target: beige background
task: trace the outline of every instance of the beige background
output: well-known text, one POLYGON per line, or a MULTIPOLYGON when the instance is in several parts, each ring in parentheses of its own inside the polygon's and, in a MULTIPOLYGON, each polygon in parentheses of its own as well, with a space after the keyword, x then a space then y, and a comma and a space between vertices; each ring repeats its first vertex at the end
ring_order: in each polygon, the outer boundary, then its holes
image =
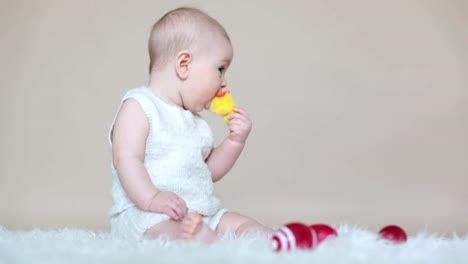
MULTIPOLYGON (((335 225, 344 223, 364 226, 376 231, 385 224, 400 224, 412 234, 424 230, 445 234, 468 234, 468 47, 468 3, 462 0, 418 1, 327 1, 137 1, 51 0, 35 1, 1 0, 0 19, 0 125, 0 224, 9 229, 78 227, 109 231, 107 213, 110 206, 110 150, 105 137, 120 99, 126 90, 147 83, 147 39, 151 24, 168 10, 187 4, 205 10, 225 26, 233 41, 236 56, 227 76, 229 85, 238 104, 250 112, 254 125, 247 147, 237 165, 222 182, 216 185, 217 193, 228 208, 250 215, 272 227, 295 219, 310 223, 323 222, 335 225)), ((226 128, 219 118, 207 112, 206 117, 212 126, 219 142, 226 134, 226 128)))

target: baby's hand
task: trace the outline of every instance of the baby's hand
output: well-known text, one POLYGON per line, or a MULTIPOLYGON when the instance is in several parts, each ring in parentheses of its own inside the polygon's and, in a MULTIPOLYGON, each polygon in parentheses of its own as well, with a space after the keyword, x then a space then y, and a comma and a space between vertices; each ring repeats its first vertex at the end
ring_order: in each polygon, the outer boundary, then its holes
POLYGON ((237 108, 235 108, 233 114, 229 115, 228 119, 230 120, 228 127, 229 127, 230 133, 228 137, 230 140, 243 144, 245 143, 250 132, 252 125, 250 118, 248 114, 248 113, 241 109, 237 108))
POLYGON ((158 213, 162 213, 168 215, 172 219, 177 221, 183 219, 187 215, 188 211, 185 201, 176 194, 172 192, 161 191, 153 197, 150 208, 152 212, 158 213))

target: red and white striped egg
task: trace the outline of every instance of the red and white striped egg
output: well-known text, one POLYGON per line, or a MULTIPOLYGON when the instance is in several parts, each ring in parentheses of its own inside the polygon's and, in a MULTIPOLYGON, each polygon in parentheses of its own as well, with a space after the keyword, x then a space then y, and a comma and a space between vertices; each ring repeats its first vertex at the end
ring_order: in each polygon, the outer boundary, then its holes
POLYGON ((295 222, 293 223, 289 223, 281 227, 273 234, 272 241, 272 246, 275 251, 289 251, 297 249, 312 249, 318 244, 318 240, 316 232, 312 232, 312 229, 308 226, 302 223, 295 222))

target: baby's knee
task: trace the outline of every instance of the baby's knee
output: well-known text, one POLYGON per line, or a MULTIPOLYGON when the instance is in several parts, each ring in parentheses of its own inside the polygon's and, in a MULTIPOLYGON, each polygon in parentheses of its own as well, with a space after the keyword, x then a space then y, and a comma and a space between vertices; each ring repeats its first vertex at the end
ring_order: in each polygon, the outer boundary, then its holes
POLYGON ((237 229, 241 229, 249 227, 261 226, 261 224, 257 221, 249 217, 245 217, 247 218, 241 220, 237 229))
POLYGON ((273 232, 274 231, 269 228, 268 228, 260 223, 256 220, 252 218, 248 217, 246 217, 240 221, 239 224, 235 230, 236 235, 251 233, 270 236, 273 232))
POLYGON ((247 231, 256 229, 262 225, 254 219, 250 217, 238 214, 236 214, 236 216, 233 220, 233 228, 235 233, 237 234, 241 234, 246 232, 247 231))

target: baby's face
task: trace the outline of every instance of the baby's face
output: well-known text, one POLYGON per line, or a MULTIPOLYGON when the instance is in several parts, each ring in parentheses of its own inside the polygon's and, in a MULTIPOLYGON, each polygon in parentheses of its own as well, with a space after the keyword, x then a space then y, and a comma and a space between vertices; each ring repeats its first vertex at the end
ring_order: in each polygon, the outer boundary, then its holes
POLYGON ((188 109, 194 112, 199 112, 208 109, 211 101, 227 84, 225 78, 225 74, 233 58, 233 52, 231 44, 223 35, 214 39, 203 52, 193 57, 193 61, 191 67, 191 72, 188 79, 189 83, 186 99, 191 101, 186 101, 185 106, 188 109))

